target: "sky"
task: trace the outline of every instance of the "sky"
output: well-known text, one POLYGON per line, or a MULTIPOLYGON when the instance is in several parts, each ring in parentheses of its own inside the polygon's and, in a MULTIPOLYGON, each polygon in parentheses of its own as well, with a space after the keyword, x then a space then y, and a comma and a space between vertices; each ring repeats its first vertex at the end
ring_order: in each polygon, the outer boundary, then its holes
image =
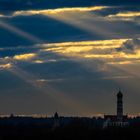
POLYGON ((36 114, 40 115, 44 114, 51 115, 57 111, 60 115, 71 116, 90 116, 104 114, 116 114, 116 95, 120 88, 124 96, 124 114, 139 114, 140 100, 140 77, 139 73, 140 69, 140 4, 139 0, 73 0, 52 0, 50 3, 50 0, 0 0, 0 115, 13 113, 19 115, 29 115, 36 114))

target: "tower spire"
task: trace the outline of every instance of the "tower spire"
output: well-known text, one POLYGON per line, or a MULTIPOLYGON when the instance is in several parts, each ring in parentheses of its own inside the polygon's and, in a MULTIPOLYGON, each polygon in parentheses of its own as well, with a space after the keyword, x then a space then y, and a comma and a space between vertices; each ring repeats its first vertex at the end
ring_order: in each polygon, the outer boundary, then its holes
POLYGON ((123 117, 123 95, 120 89, 119 88, 119 92, 117 94, 117 117, 118 121, 122 121, 123 117))

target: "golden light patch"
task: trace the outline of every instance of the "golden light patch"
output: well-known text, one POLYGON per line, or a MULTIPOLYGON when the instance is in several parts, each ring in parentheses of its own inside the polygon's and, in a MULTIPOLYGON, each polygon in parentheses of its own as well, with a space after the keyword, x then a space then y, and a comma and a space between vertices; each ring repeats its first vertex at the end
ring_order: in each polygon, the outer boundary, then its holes
MULTIPOLYGON (((108 49, 114 49, 119 48, 121 44, 125 42, 128 39, 119 39, 117 40, 107 40, 91 41, 74 42, 55 43, 47 44, 45 45, 44 43, 43 48, 42 52, 43 51, 51 51, 57 53, 63 54, 68 56, 73 55, 78 56, 80 55, 82 57, 88 57, 86 58, 92 57, 96 58, 102 56, 100 57, 105 57, 106 55, 107 54, 103 54, 99 56, 98 55, 100 54, 96 54, 98 50, 98 52, 101 50, 106 51, 108 49)), ((113 56, 111 55, 108 57, 112 58, 113 56)))
POLYGON ((0 14, 0 17, 4 17, 4 15, 2 14, 0 14))
POLYGON ((48 49, 50 51, 58 52, 59 53, 63 53, 65 54, 68 53, 66 54, 71 53, 78 53, 87 52, 93 49, 93 47, 82 47, 78 46, 76 47, 72 46, 74 47, 67 47, 63 48, 63 47, 48 49))
POLYGON ((91 54, 83 56, 86 58, 92 58, 105 59, 111 59, 117 57, 112 55, 112 54, 91 54))
POLYGON ((135 49, 134 52, 130 53, 125 52, 123 48, 122 49, 122 51, 118 51, 118 48, 122 47, 123 47, 123 43, 124 43, 129 40, 132 40, 130 39, 114 39, 112 40, 107 40, 91 41, 73 42, 54 43, 48 44, 44 44, 41 51, 46 51, 60 54, 61 55, 68 56, 66 57, 77 59, 75 58, 82 59, 88 59, 92 60, 97 59, 101 60, 107 63, 108 64, 129 64, 133 63, 134 60, 137 60, 137 63, 140 58, 140 49, 135 49))
POLYGON ((10 63, 6 63, 8 64, 2 64, 0 65, 0 69, 8 69, 12 68, 12 64, 10 63))
POLYGON ((127 40, 129 39, 113 39, 111 40, 105 40, 91 41, 87 41, 75 42, 71 42, 57 43, 47 44, 47 46, 54 46, 59 47, 74 46, 93 46, 96 47, 94 46, 100 47, 100 46, 104 47, 104 46, 108 48, 109 47, 114 45, 118 45, 116 46, 120 45, 127 40))
POLYGON ((41 64, 45 62, 42 60, 36 60, 32 62, 39 64, 41 64))
POLYGON ((119 12, 121 13, 117 13, 116 15, 109 15, 108 17, 112 18, 113 16, 113 18, 116 17, 127 17, 125 18, 130 17, 135 17, 140 16, 140 12, 119 12))
POLYGON ((13 15, 13 16, 26 15, 26 16, 33 15, 52 15, 64 13, 69 12, 86 12, 100 10, 107 8, 109 7, 106 6, 96 6, 92 7, 82 7, 68 8, 62 8, 54 9, 40 10, 34 10, 20 11, 16 11, 13 15))
POLYGON ((127 54, 123 52, 118 52, 110 54, 95 54, 87 55, 84 57, 89 58, 100 58, 98 59, 102 58, 107 59, 112 59, 110 58, 114 59, 113 58, 119 59, 117 58, 122 59, 122 58, 127 59, 140 59, 140 51, 138 51, 134 54, 127 54))
POLYGON ((129 64, 135 64, 140 63, 140 60, 129 60, 127 61, 119 61, 113 62, 109 62, 106 64, 117 65, 129 65, 127 64, 131 65, 129 64))
POLYGON ((30 54, 26 54, 16 55, 14 56, 13 59, 18 60, 29 60, 35 57, 36 56, 38 56, 34 53, 28 53, 30 54))

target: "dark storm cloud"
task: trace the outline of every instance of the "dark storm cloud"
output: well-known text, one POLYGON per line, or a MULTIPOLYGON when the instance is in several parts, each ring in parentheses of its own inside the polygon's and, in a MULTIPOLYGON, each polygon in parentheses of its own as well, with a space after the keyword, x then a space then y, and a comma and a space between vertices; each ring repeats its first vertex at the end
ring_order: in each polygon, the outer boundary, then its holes
POLYGON ((70 0, 72 1, 66 0, 56 0, 52 1, 48 0, 0 0, 0 11, 5 13, 9 13, 14 11, 21 10, 38 9, 50 9, 64 7, 77 7, 99 5, 136 5, 134 4, 140 5, 140 2, 137 0, 112 0, 114 1, 110 0, 85 0, 70 0))
MULTIPOLYGON (((84 30, 77 27, 56 19, 52 19, 48 17, 41 15, 34 15, 30 16, 21 16, 10 18, 2 18, 5 22, 19 29, 31 34, 47 43, 48 42, 61 42, 76 41, 89 40, 93 40, 110 39, 118 37, 116 38, 129 38, 133 37, 137 38, 139 35, 139 31, 140 25, 136 24, 135 22, 118 20, 114 21, 108 20, 96 20, 96 18, 86 17, 82 20, 84 20, 91 25, 91 30, 93 25, 98 26, 100 27, 98 28, 103 28, 103 29, 111 31, 110 35, 109 37, 108 32, 104 33, 103 30, 101 33, 94 31, 95 30, 89 32, 89 31, 84 30)), ((0 46, 2 47, 26 45, 30 45, 36 43, 36 41, 34 42, 30 40, 28 40, 11 31, 4 29, 1 26, 0 31, 0 35, 1 37, 0 42, 0 46)))
MULTIPOLYGON (((17 17, 10 19, 12 18, 5 19, 5 21, 14 26, 15 26, 20 29, 44 40, 44 42, 58 42, 78 40, 84 40, 88 39, 90 40, 94 38, 95 39, 99 39, 101 38, 97 35, 96 34, 91 36, 90 34, 83 31, 82 30, 72 26, 56 20, 46 17, 44 19, 44 16, 30 16, 26 17, 20 16, 22 17, 17 17)), ((14 33, 2 28, 0 28, 0 34, 1 38, 0 41, 0 45, 1 47, 6 46, 13 46, 26 45, 30 45, 36 43, 29 40, 25 39, 14 33)))
POLYGON ((104 17, 112 15, 116 15, 118 13, 127 12, 131 11, 132 12, 136 12, 140 11, 140 5, 135 5, 135 2, 134 5, 127 5, 113 6, 108 7, 110 8, 105 8, 99 11, 94 11, 93 13, 101 16, 104 17))
POLYGON ((131 54, 138 52, 136 51, 140 49, 140 40, 138 39, 133 39, 131 40, 127 40, 127 41, 123 43, 121 47, 116 49, 117 51, 124 52, 127 54, 128 54, 131 53, 129 54, 133 53, 131 54))
POLYGON ((9 0, 1 0, 0 3, 0 8, 2 12, 10 13, 11 12, 19 10, 23 10, 36 9, 50 9, 64 7, 69 7, 84 6, 88 6, 93 4, 92 0, 86 0, 88 1, 80 0, 73 1, 63 0, 57 0, 53 1, 47 0, 29 0, 31 1, 27 0, 11 0, 13 1, 9 0))
MULTIPOLYGON (((14 1, 12 4, 12 1, 5 1, 3 0, 2 3, 1 8, 3 12, 4 10, 4 14, 0 13, 0 15, 6 16, 6 11, 12 11, 8 14, 12 17, 3 17, 1 16, 0 18, 9 24, 14 26, 41 39, 43 43, 52 42, 66 42, 70 41, 93 40, 107 39, 118 38, 133 38, 131 37, 137 38, 139 35, 139 30, 140 26, 139 21, 139 17, 137 16, 132 19, 128 21, 125 21, 126 18, 118 18, 115 20, 108 17, 111 15, 115 16, 116 14, 130 11, 133 12, 138 12, 140 7, 139 6, 139 2, 137 2, 137 5, 138 6, 129 5, 132 1, 112 1, 114 2, 110 1, 104 2, 106 1, 100 1, 94 2, 90 0, 85 2, 86 1, 80 0, 68 2, 67 0, 61 1, 57 0, 52 2, 47 1, 23 1, 14 1), (93 13, 94 19, 92 17, 84 18, 83 20, 91 24, 97 26, 98 24, 99 28, 101 28, 111 31, 108 36, 108 32, 104 33, 104 31, 101 33, 92 31, 94 32, 91 33, 82 29, 80 29, 74 26, 59 20, 50 18, 40 14, 36 15, 29 15, 27 16, 20 14, 16 16, 12 16, 13 13, 19 10, 40 10, 50 8, 52 7, 46 7, 51 5, 55 6, 52 8, 60 8, 64 6, 59 6, 59 4, 61 5, 62 3, 67 5, 69 7, 75 6, 73 7, 83 6, 83 7, 96 5, 96 3, 101 3, 101 5, 106 5, 105 3, 112 5, 108 8, 104 8, 100 10, 90 11, 88 12, 93 13), (97 20, 96 17, 97 16, 98 16, 105 20, 97 20), (18 4, 19 6, 21 3, 21 7, 16 5, 14 10, 14 4, 18 4), (9 3, 9 7, 5 5, 9 3), (44 4, 42 3, 47 3, 49 2, 49 4, 44 4), (120 4, 119 7, 115 5, 120 4), (56 3, 59 3, 58 6, 56 3), (58 7, 55 7, 56 4, 58 7), (23 9, 18 9, 18 8, 22 8, 23 9), (55 3, 55 4, 51 4, 51 3, 55 3)), ((3 47, 13 46, 26 45, 30 45, 35 43, 37 43, 30 40, 28 40, 22 37, 15 33, 2 28, 0 28, 0 37, 1 35, 0 46, 3 47)), ((133 1, 133 4, 135 5, 136 3, 133 1)))

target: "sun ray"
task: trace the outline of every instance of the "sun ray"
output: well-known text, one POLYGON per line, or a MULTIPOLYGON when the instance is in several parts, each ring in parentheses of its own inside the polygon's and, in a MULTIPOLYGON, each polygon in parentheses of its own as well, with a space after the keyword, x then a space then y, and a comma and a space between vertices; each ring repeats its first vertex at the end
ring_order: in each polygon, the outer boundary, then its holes
POLYGON ((105 29, 107 28, 106 24, 107 26, 106 20, 96 15, 94 15, 88 12, 83 12, 85 13, 70 13, 54 14, 46 14, 45 16, 49 17, 54 19, 65 23, 76 27, 89 33, 95 35, 95 33, 98 35, 102 36, 100 37, 105 37, 107 36, 111 38, 120 38, 120 36, 116 33, 110 30, 111 29, 105 29), (103 24, 100 24, 101 23, 103 24))
MULTIPOLYGON (((11 72, 15 75, 20 78, 28 84, 36 89, 39 93, 39 94, 43 94, 46 95, 46 99, 47 97, 47 96, 53 101, 59 103, 57 104, 62 104, 62 105, 67 107, 68 109, 72 109, 76 111, 79 110, 84 109, 90 112, 91 110, 91 109, 88 105, 84 103, 79 100, 77 100, 74 98, 73 98, 67 94, 66 94, 61 91, 55 90, 55 88, 50 86, 50 84, 46 82, 46 85, 41 85, 37 82, 39 82, 38 79, 39 78, 34 75, 25 71, 18 67, 14 66, 13 66, 7 70, 11 72)), ((41 82, 43 81, 39 81, 41 82)))
POLYGON ((35 43, 43 43, 43 40, 39 39, 39 38, 32 35, 14 26, 2 21, 0 21, 0 27, 1 27, 12 32, 13 33, 14 33, 26 39, 35 43))
MULTIPOLYGON (((74 101, 76 99, 71 99, 71 97, 61 92, 57 91, 54 89, 49 85, 48 85, 45 87, 39 87, 36 81, 38 78, 39 77, 35 77, 33 74, 26 72, 17 66, 13 63, 11 64, 10 62, 10 66, 9 68, 9 64, 8 60, 5 60, 3 59, 4 62, 8 64, 2 65, 3 68, 6 68, 8 65, 8 69, 7 70, 12 73, 16 76, 20 78, 24 81, 28 83, 30 85, 34 87, 42 93, 50 97, 54 100, 58 102, 60 103, 58 104, 63 104, 69 108, 78 108, 79 111, 81 108, 85 108, 88 109, 88 106, 87 108, 85 103, 84 105, 79 101, 78 100, 74 101), (48 91, 50 92, 47 92, 48 91)), ((14 26, 4 22, 0 21, 0 27, 4 28, 5 29, 15 33, 20 36, 28 40, 32 41, 37 44, 40 44, 45 43, 42 40, 30 34, 25 32, 14 26)), ((19 57, 16 59, 19 59, 24 56, 19 57)))

